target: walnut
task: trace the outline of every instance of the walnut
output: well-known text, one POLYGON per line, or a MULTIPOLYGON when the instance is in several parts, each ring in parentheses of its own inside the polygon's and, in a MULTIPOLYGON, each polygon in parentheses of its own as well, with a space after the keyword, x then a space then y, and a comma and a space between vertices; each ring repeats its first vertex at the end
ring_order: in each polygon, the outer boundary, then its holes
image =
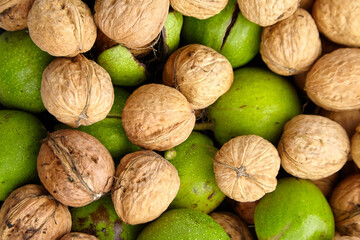
POLYGON ((114 91, 110 76, 102 67, 93 61, 88 59, 82 55, 79 55, 73 59, 63 58, 58 58, 52 61, 43 72, 41 87, 41 94, 42 100, 47 110, 52 114, 60 121, 74 128, 83 125, 90 125, 104 119, 110 111, 114 101, 114 91))
POLYGON ((313 5, 315 1, 316 0, 300 0, 300 6, 298 7, 305 9, 309 11, 311 10, 313 5))
POLYGON ((333 240, 360 240, 360 237, 352 236, 343 236, 341 235, 337 232, 335 232, 335 236, 333 240))
POLYGON ((351 138, 355 132, 356 126, 357 128, 358 123, 360 123, 360 109, 356 109, 352 110, 344 111, 337 112, 324 110, 325 109, 320 109, 319 114, 323 116, 327 117, 337 122, 345 129, 348 134, 349 137, 351 138))
POLYGON ((116 171, 116 181, 113 187, 112 194, 112 198, 116 212, 121 219, 127 224, 136 224, 145 223, 153 220, 160 216, 168 207, 178 192, 180 185, 180 179, 177 170, 171 163, 155 152, 148 150, 142 150, 128 154, 121 159, 116 171))
POLYGON ((332 191, 337 182, 339 174, 337 172, 327 177, 316 180, 309 180, 313 183, 318 187, 326 198, 330 197, 332 191))
POLYGON ((261 39, 260 50, 261 56, 263 60, 272 71, 278 74, 286 76, 297 74, 309 70, 312 65, 321 54, 321 43, 318 30, 314 21, 310 14, 306 10, 299 8, 290 17, 271 26, 264 28, 261 39))
POLYGON ((84 233, 76 232, 73 232, 69 233, 65 235, 61 238, 59 239, 62 240, 98 240, 98 238, 95 238, 97 237, 84 233))
POLYGON ((283 133, 279 142, 278 148, 281 159, 282 167, 290 174, 299 178, 315 180, 327 177, 340 170, 346 162, 350 151, 350 142, 346 132, 339 124, 325 117, 314 115, 307 115, 303 114, 294 117, 285 124, 283 133))
POLYGON ((25 239, 48 240, 58 239, 63 235, 71 231, 72 222, 70 213, 67 207, 58 202, 50 195, 46 191, 42 186, 38 185, 29 184, 14 190, 8 197, 3 204, 0 210, 0 239, 4 239, 21 240, 25 239))
POLYGON ((177 89, 187 98, 193 109, 202 109, 207 107, 213 103, 222 95, 230 89, 234 79, 233 69, 229 61, 222 55, 211 48, 198 44, 190 44, 178 50, 170 56, 165 65, 163 73, 163 80, 164 84, 175 87, 177 89))
POLYGON ((147 149, 163 151, 176 146, 186 140, 192 131, 195 124, 195 115, 193 110, 184 96, 176 89, 160 84, 148 84, 140 87, 133 92, 127 100, 123 109, 122 116, 122 123, 128 138, 133 143, 147 149))
POLYGON ((27 17, 34 0, 0 0, 0 28, 2 28, 8 31, 14 31, 21 30, 27 28, 27 17))
POLYGON ((69 129, 62 129, 49 134, 42 144, 40 150, 37 161, 37 166, 39 177, 44 186, 50 193, 56 199, 65 205, 75 207, 79 207, 84 206, 98 199, 110 190, 115 172, 115 166, 112 157, 106 148, 94 137, 82 131, 69 129))
POLYGON ((219 13, 224 9, 228 2, 228 0, 200 0, 196 1, 188 0, 170 0, 170 3, 172 7, 183 15, 193 17, 200 19, 206 19, 211 17, 219 13))
POLYGON ((239 216, 248 224, 250 225, 254 225, 254 215, 255 209, 257 205, 260 200, 255 201, 251 202, 238 202, 229 198, 226 198, 227 201, 231 207, 232 210, 239 216))
POLYGON ((360 125, 358 125, 354 134, 351 139, 351 155, 354 162, 357 166, 359 169, 360 167, 360 125))
POLYGON ((223 145, 214 158, 214 170, 217 184, 222 192, 229 197, 240 202, 249 202, 257 200, 264 196, 267 193, 275 190, 277 183, 276 177, 280 167, 280 159, 277 150, 271 143, 259 136, 253 135, 244 135, 232 139, 223 145))

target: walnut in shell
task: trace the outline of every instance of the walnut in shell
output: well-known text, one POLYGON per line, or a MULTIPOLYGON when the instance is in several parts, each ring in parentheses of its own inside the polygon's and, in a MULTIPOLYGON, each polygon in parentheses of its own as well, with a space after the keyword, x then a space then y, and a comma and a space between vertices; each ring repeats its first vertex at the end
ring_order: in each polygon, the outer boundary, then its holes
POLYGON ((305 9, 298 8, 290 17, 271 26, 264 28, 261 39, 260 50, 261 56, 263 60, 272 71, 278 74, 286 76, 297 74, 309 70, 312 65, 322 52, 321 43, 318 30, 314 21, 310 14, 305 9))
POLYGON ((87 5, 82 0, 54 0, 50 1, 46 0, 36 0, 32 6, 28 16, 28 27, 30 36, 34 43, 41 49, 54 56, 74 57, 80 53, 86 52, 92 48, 96 39, 96 26, 91 12, 87 5))
POLYGON ((358 125, 354 134, 351 139, 351 155, 354 162, 357 166, 359 169, 360 167, 360 125, 358 125))
POLYGON ((339 176, 338 172, 335 173, 327 177, 316 180, 309 180, 313 183, 318 187, 326 198, 329 198, 334 187, 337 183, 338 177, 339 176))
POLYGON ((180 179, 177 170, 171 163, 155 152, 148 150, 143 150, 128 154, 122 158, 116 172, 116 181, 113 186, 112 197, 115 209, 119 217, 127 224, 139 224, 148 222, 153 220, 160 216, 168 207, 178 192, 180 185, 180 179))
POLYGON ((193 17, 200 19, 206 19, 211 17, 217 14, 223 10, 227 4, 229 0, 200 0, 196 1, 188 0, 170 0, 170 3, 172 7, 183 15, 193 17))
POLYGON ((0 0, 0 28, 2 28, 8 31, 14 31, 21 30, 27 28, 27 17, 34 0, 0 0))
POLYGON ((65 235, 61 238, 59 239, 62 240, 97 240, 99 239, 95 237, 95 236, 84 233, 77 232, 73 232, 69 233, 65 235))
POLYGON ((279 142, 278 148, 281 159, 281 166, 290 174, 299 178, 315 180, 327 177, 333 174, 341 169, 347 161, 350 150, 350 142, 347 134, 341 125, 332 120, 322 116, 301 114, 293 118, 285 124, 283 133, 279 142))
POLYGON ((165 65, 163 73, 163 83, 167 85, 172 86, 179 90, 187 99, 191 105, 193 109, 202 109, 207 107, 213 103, 222 95, 229 90, 233 82, 233 69, 229 61, 222 55, 211 48, 198 44, 190 44, 174 52, 168 59, 165 65))
POLYGON ((319 114, 323 116, 327 117, 337 122, 345 129, 348 134, 349 137, 351 138, 355 132, 355 130, 357 126, 360 122, 360 109, 356 109, 352 110, 344 111, 337 112, 324 110, 325 109, 320 109, 319 114))
POLYGON ((30 240, 34 239, 39 240, 49 240, 58 239, 65 234, 71 231, 72 222, 70 213, 67 207, 58 202, 50 195, 46 191, 42 186, 38 185, 29 184, 14 190, 4 202, 0 210, 0 239, 24 240, 25 239, 30 240))
POLYGON ((280 159, 276 148, 268 141, 259 136, 253 135, 244 135, 232 139, 223 145, 214 158, 214 169, 216 181, 220 189, 224 194, 233 199, 240 202, 249 202, 257 200, 264 196, 267 193, 275 190, 277 183, 276 177, 280 167, 280 159))
POLYGON ((298 7, 305 9, 309 11, 311 10, 313 5, 315 1, 316 0, 300 0, 300 6, 298 7))
POLYGON ((333 240, 360 240, 360 237, 352 236, 344 236, 343 234, 343 236, 337 232, 335 232, 335 235, 333 240))
POLYGON ((232 199, 228 198, 226 200, 227 202, 230 206, 233 211, 244 220, 247 224, 252 225, 254 225, 254 214, 256 206, 260 200, 255 201, 251 202, 238 202, 232 199))
POLYGON ((195 124, 195 115, 193 110, 185 97, 176 89, 160 84, 148 84, 140 87, 133 92, 127 100, 123 109, 122 116, 122 123, 128 138, 133 143, 147 149, 163 151, 178 145, 187 139, 192 131, 195 124))
POLYGON ((112 185, 115 172, 115 166, 112 157, 106 148, 94 137, 84 132, 70 129, 62 129, 49 134, 42 144, 40 150, 37 160, 37 168, 40 180, 48 191, 59 201, 65 205, 75 207, 79 207, 84 206, 98 199, 110 190, 112 185))
POLYGON ((90 125, 104 119, 110 111, 114 101, 114 91, 110 76, 102 67, 93 61, 88 59, 81 54, 72 59, 64 58, 58 58, 52 61, 43 72, 41 86, 41 97, 46 109, 60 121, 74 128, 83 125, 90 125))

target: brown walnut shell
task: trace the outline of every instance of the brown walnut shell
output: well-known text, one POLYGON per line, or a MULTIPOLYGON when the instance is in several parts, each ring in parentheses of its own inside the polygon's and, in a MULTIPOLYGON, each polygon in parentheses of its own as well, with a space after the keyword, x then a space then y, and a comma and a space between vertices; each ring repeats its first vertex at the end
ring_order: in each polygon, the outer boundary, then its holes
POLYGON ((320 55, 322 51, 320 38, 318 30, 314 21, 310 14, 305 9, 298 8, 290 17, 271 26, 264 28, 262 35, 260 47, 260 52, 263 60, 272 71, 278 74, 286 76, 297 74, 309 70, 312 65, 320 55))
POLYGON ((331 194, 333 189, 337 183, 338 177, 339 176, 338 172, 335 173, 327 177, 316 180, 309 180, 313 183, 318 187, 326 198, 329 198, 331 194))
POLYGON ((123 109, 122 116, 122 123, 128 138, 133 143, 147 149, 164 151, 178 145, 187 139, 192 131, 195 124, 195 115, 193 110, 185 97, 176 89, 160 84, 148 84, 140 87, 133 92, 127 100, 123 109))
POLYGON ((360 122, 360 109, 357 109, 345 111, 336 112, 332 111, 328 111, 324 109, 320 109, 319 114, 323 116, 327 117, 337 122, 345 129, 348 134, 349 137, 351 138, 355 132, 355 130, 357 126, 360 122))
POLYGON ((30 36, 34 43, 42 50, 47 52, 51 55, 55 56, 74 57, 80 53, 84 53, 91 49, 95 42, 97 29, 91 12, 87 5, 82 0, 36 0, 33 4, 28 16, 28 27, 30 36))
POLYGON ((112 192, 112 198, 116 212, 123 222, 134 225, 148 222, 153 220, 160 216, 168 207, 178 192, 180 185, 180 179, 177 170, 171 163, 155 152, 148 150, 143 150, 128 154, 122 158, 116 172, 116 179, 112 192))
POLYGON ((104 119, 110 111, 114 101, 114 90, 110 76, 102 67, 93 61, 88 59, 82 55, 79 55, 73 59, 63 58, 58 58, 52 61, 43 72, 41 86, 41 94, 42 100, 48 112, 55 116, 60 121, 74 128, 83 125, 90 125, 104 119))
POLYGON ((7 31, 14 31, 21 30, 27 28, 27 17, 34 0, 0 0, 0 28, 2 28, 6 30, 7 31))
POLYGON ((311 11, 312 8, 315 1, 316 0, 300 0, 300 6, 298 7, 305 9, 309 11, 311 11))
POLYGON ((275 190, 277 183, 276 177, 280 167, 280 159, 276 148, 268 141, 259 136, 253 135, 244 135, 232 139, 224 144, 214 157, 214 171, 217 184, 222 192, 229 197, 240 202, 249 202, 258 200, 267 193, 275 190))
POLYGON ((254 225, 254 215, 255 209, 257 205, 260 200, 255 201, 251 202, 238 202, 232 199, 228 198, 226 200, 227 202, 230 206, 233 211, 244 220, 247 224, 252 225, 254 225))
POLYGON ((359 169, 360 167, 360 125, 358 125, 354 134, 351 139, 351 155, 354 162, 357 166, 359 169))
POLYGON ((49 134, 42 144, 40 150, 37 160, 37 166, 39 177, 44 186, 50 193, 56 199, 65 205, 75 207, 79 207, 84 206, 98 199, 111 189, 115 172, 115 166, 112 157, 106 148, 94 137, 84 132, 70 129, 62 129, 49 134))
POLYGON ((285 124, 283 133, 279 142, 278 148, 281 159, 282 167, 290 174, 299 178, 315 180, 327 177, 333 174, 341 169, 347 161, 350 150, 350 142, 347 133, 341 125, 325 117, 314 115, 309 115, 301 114, 293 118, 285 124))
POLYGON ((200 19, 206 19, 211 17, 219 13, 224 9, 228 2, 228 0, 199 0, 195 1, 191 0, 170 0, 170 3, 172 7, 183 15, 193 17, 200 19))
POLYGON ((29 184, 14 190, 4 202, 0 210, 0 239, 4 239, 21 240, 25 239, 48 240, 54 240, 58 239, 65 234, 71 231, 72 222, 70 213, 67 207, 56 201, 42 186, 38 185, 29 184))
POLYGON ((352 236, 346 236, 342 235, 337 232, 335 232, 335 235, 333 240, 360 240, 360 237, 352 236))
POLYGON ((229 61, 222 55, 211 48, 198 44, 190 44, 178 50, 169 57, 164 67, 163 76, 163 83, 167 85, 172 86, 179 90, 187 99, 191 105, 193 109, 202 109, 208 107, 218 99, 222 95, 229 90, 233 82, 233 69, 229 61))
POLYGON ((61 238, 59 239, 62 240, 99 240, 98 238, 92 235, 91 235, 84 233, 76 232, 73 232, 69 233, 65 235, 61 238))

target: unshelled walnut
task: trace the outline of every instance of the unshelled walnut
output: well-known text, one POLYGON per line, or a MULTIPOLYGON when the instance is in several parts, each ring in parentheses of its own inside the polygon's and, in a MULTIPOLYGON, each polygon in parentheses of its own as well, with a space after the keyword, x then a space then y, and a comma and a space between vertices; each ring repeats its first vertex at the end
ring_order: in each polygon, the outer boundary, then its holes
POLYGON ((328 111, 324 109, 320 109, 319 114, 323 116, 327 117, 337 122, 345 129, 348 134, 349 137, 351 138, 355 132, 355 130, 357 126, 360 122, 360 109, 357 109, 345 111, 336 112, 334 111, 328 111))
POLYGON ((329 118, 316 115, 309 115, 301 114, 293 118, 285 124, 283 133, 279 142, 278 148, 281 159, 281 166, 290 174, 299 178, 315 180, 327 177, 333 174, 341 169, 347 161, 350 150, 350 143, 348 135, 342 126, 329 118))
POLYGON ((155 152, 148 150, 142 150, 125 155, 121 160, 116 172, 116 181, 113 186, 112 197, 115 209, 119 217, 127 224, 136 224, 145 223, 153 220, 160 216, 168 207, 178 192, 180 185, 180 179, 177 170, 171 163, 155 152))
POLYGON ((197 1, 187 0, 170 0, 170 3, 172 7, 183 15, 193 17, 200 19, 206 19, 211 17, 217 14, 223 10, 227 4, 229 0, 201 0, 197 1))
POLYGON ((261 39, 260 50, 261 56, 263 60, 272 71, 278 74, 286 76, 297 74, 309 70, 312 65, 321 54, 321 42, 318 30, 314 21, 310 14, 305 9, 298 8, 290 17, 271 26, 264 28, 261 39))
POLYGON ((223 145, 214 158, 214 170, 217 183, 221 191, 229 197, 240 202, 249 202, 257 200, 264 196, 267 193, 275 190, 277 183, 276 177, 280 167, 280 160, 277 149, 268 141, 259 136, 253 135, 244 135, 232 139, 223 145))
POLYGON ((102 67, 93 61, 88 59, 81 54, 73 58, 57 58, 50 63, 43 72, 41 86, 41 94, 42 100, 48 112, 55 116, 60 121, 74 128, 83 125, 90 125, 104 119, 110 111, 114 101, 114 90, 110 76, 102 67))
POLYGON ((37 168, 40 180, 48 191, 59 201, 65 205, 75 207, 79 207, 84 206, 98 199, 111 189, 115 172, 115 167, 113 159, 107 149, 94 137, 82 131, 69 129, 62 129, 49 134, 42 144, 40 150, 37 161, 37 168))
POLYGON ((360 107, 360 64, 359 66, 360 58, 360 49, 354 48, 340 48, 328 54, 324 55, 316 61, 307 75, 305 83, 305 90, 309 98, 317 105, 329 111, 339 111, 359 109, 360 107))
POLYGON ((15 240, 31 239, 42 240, 54 240, 58 239, 65 234, 71 231, 72 222, 70 213, 67 207, 58 202, 40 185, 29 184, 14 190, 7 198, 4 202, 0 210, 0 239, 4 240, 8 239, 15 240))
POLYGON ((176 89, 160 84, 148 84, 140 87, 133 92, 127 100, 123 109, 122 116, 122 123, 128 138, 133 143, 147 149, 163 151, 176 146, 186 140, 192 131, 195 124, 195 116, 194 111, 185 97, 176 89))
POLYGON ((351 139, 351 155, 354 162, 357 166, 359 169, 360 167, 360 126, 359 124, 356 128, 355 132, 351 139))
POLYGON ((244 220, 247 224, 252 225, 254 225, 254 214, 256 206, 260 200, 255 201, 251 202, 239 202, 229 198, 227 198, 226 201, 230 206, 233 211, 244 220))
POLYGON ((14 31, 21 30, 27 28, 27 17, 34 0, 0 0, 0 28, 2 28, 8 31, 14 31))
POLYGON ((336 232, 333 240, 360 240, 360 237, 352 236, 344 236, 343 234, 343 236, 337 232, 336 232))
POLYGON ((91 49, 95 42, 97 29, 91 12, 87 5, 82 0, 54 0, 50 1, 46 0, 36 0, 31 7, 28 17, 28 23, 27 21, 30 36, 34 43, 41 49, 54 56, 74 57, 80 53, 84 53, 91 49))
POLYGON ((338 177, 339 176, 338 172, 335 173, 327 177, 316 180, 309 180, 312 182, 318 187, 326 198, 330 197, 331 194, 333 189, 337 183, 338 177))
POLYGON ((311 11, 313 5, 315 1, 316 0, 300 0, 300 6, 298 7, 305 9, 309 11, 311 11))
POLYGON ((95 237, 95 236, 84 233, 77 232, 73 232, 69 233, 65 235, 61 238, 59 239, 62 240, 97 240, 99 239, 95 237))
POLYGON ((190 44, 178 50, 169 57, 164 67, 163 76, 163 83, 176 88, 187 98, 193 109, 202 109, 207 107, 213 103, 231 87, 234 78, 233 69, 229 61, 222 55, 211 48, 198 44, 190 44))

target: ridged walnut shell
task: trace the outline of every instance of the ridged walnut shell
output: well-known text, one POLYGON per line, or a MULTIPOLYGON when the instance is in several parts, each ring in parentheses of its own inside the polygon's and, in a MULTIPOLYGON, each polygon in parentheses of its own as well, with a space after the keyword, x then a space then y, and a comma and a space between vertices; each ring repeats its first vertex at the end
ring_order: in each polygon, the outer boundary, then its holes
POLYGON ((0 28, 2 28, 6 30, 7 31, 14 31, 21 30, 27 28, 27 17, 34 0, 0 0, 0 28))
POLYGON ((334 121, 322 116, 314 115, 307 115, 303 114, 294 117, 285 124, 283 133, 279 142, 278 149, 281 159, 282 167, 290 174, 298 178, 315 180, 327 177, 333 174, 341 169, 347 161, 350 150, 350 142, 347 134, 343 127, 334 121))
POLYGON ((147 150, 143 150, 128 154, 122 158, 116 172, 116 181, 113 187, 112 194, 112 200, 116 211, 119 217, 127 224, 139 224, 148 222, 153 220, 160 216, 168 207, 178 192, 180 185, 180 179, 177 170, 171 163, 155 152, 147 150))
POLYGON ((148 45, 156 38, 163 28, 169 9, 169 0, 139 0, 135 1, 119 0, 97 0, 94 7, 95 11, 94 19, 97 25, 103 33, 111 39, 129 48, 141 48, 148 45))
POLYGON ((33 4, 28 16, 28 23, 27 21, 30 36, 34 43, 41 49, 54 56, 73 57, 81 53, 89 51, 95 43, 97 30, 91 11, 83 1, 79 0, 36 0, 33 4))
POLYGON ((112 157, 106 148, 94 137, 84 132, 70 129, 62 129, 49 134, 42 144, 40 150, 37 160, 37 168, 40 180, 48 191, 59 201, 65 205, 75 207, 79 207, 84 206, 98 199, 110 190, 112 185, 115 172, 115 166, 112 157))
POLYGON ((324 110, 325 109, 320 109, 319 114, 323 116, 327 117, 337 122, 345 129, 348 134, 350 138, 354 135, 356 127, 360 122, 360 109, 359 109, 344 111, 337 112, 324 110))
POLYGON ((57 58, 50 63, 43 72, 41 86, 41 94, 42 100, 48 112, 55 116, 60 121, 74 128, 83 125, 90 125, 104 119, 110 111, 114 101, 114 90, 110 76, 102 67, 93 61, 88 59, 81 54, 76 57, 71 59, 67 58, 57 58))
POLYGON ((222 55, 211 48, 198 44, 190 44, 174 52, 168 59, 164 67, 163 74, 163 83, 176 88, 187 98, 193 109, 202 109, 208 107, 218 99, 222 95, 230 89, 234 79, 233 69, 229 61, 222 55))
POLYGON ((263 60, 272 71, 278 74, 286 76, 297 74, 309 70, 312 65, 320 55, 322 50, 321 43, 318 30, 314 21, 310 14, 305 10, 300 8, 295 11, 295 13, 286 19, 263 29, 260 47, 260 52, 263 60))
POLYGON ((354 162, 357 166, 359 169, 360 167, 360 126, 359 124, 356 128, 355 132, 351 139, 351 155, 354 162))
POLYGON ((65 235, 61 238, 59 239, 62 240, 99 240, 99 239, 92 235, 91 235, 84 233, 76 232, 73 232, 69 233, 65 235))
POLYGON ((244 135, 232 139, 224 144, 214 157, 214 171, 217 184, 222 192, 229 197, 240 202, 249 202, 258 200, 267 193, 275 190, 277 183, 276 177, 280 167, 280 159, 276 148, 271 143, 259 136, 253 135, 244 135))
POLYGON ((179 12, 183 15, 200 19, 206 19, 211 17, 219 13, 224 9, 228 2, 228 0, 199 0, 195 1, 191 0, 170 0, 170 5, 171 3, 172 8, 179 12))
POLYGON ((300 0, 237 0, 240 9, 242 14, 249 20, 263 27, 272 25, 292 15, 298 7, 300 0))
POLYGON ((38 185, 29 184, 14 190, 4 202, 0 210, 0 239, 4 240, 8 239, 15 240, 33 239, 40 240, 54 240, 58 239, 65 234, 71 231, 72 222, 71 215, 67 207, 56 201, 42 186, 38 185))
POLYGON ((360 105, 360 49, 354 48, 340 48, 328 54, 324 55, 316 61, 307 75, 305 83, 305 90, 309 98, 317 105, 329 111, 339 111, 359 109, 360 105))
POLYGON ((164 151, 178 145, 186 140, 192 131, 195 124, 195 115, 193 110, 185 97, 176 89, 160 84, 148 84, 140 87, 133 92, 127 100, 123 109, 122 116, 122 123, 128 138, 133 143, 147 149, 154 150, 164 151))

